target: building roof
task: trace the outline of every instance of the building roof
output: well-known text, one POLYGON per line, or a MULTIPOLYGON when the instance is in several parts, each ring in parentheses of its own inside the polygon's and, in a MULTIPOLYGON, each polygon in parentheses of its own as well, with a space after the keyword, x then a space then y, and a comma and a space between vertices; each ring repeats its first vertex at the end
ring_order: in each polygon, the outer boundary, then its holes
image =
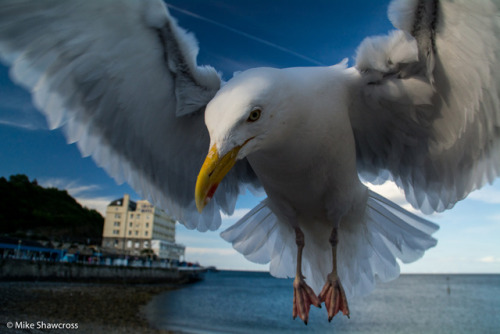
MULTIPOLYGON (((124 198, 119 198, 121 199, 117 199, 111 202, 108 206, 122 206, 124 201, 124 198)), ((129 204, 128 209, 132 211, 135 211, 137 206, 136 202, 129 200, 129 204)))

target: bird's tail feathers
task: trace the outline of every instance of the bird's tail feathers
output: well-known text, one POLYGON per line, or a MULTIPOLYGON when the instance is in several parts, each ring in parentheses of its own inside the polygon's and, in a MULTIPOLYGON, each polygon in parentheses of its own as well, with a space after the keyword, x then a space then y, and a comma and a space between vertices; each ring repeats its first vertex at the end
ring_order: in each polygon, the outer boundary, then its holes
POLYGON ((282 278, 293 277, 295 270, 294 264, 296 259, 296 254, 295 235, 293 229, 287 224, 280 223, 277 218, 267 205, 267 200, 264 200, 243 217, 236 223, 221 233, 221 237, 232 244, 234 248, 249 260, 255 263, 265 264, 270 262, 270 272, 273 276, 282 278))
POLYGON ((400 269, 397 259, 405 263, 409 263, 421 258, 426 250, 436 245, 437 241, 431 235, 440 228, 435 224, 420 217, 406 210, 375 192, 369 191, 369 195, 367 200, 364 219, 357 221, 343 221, 339 230, 338 263, 339 275, 348 296, 361 296, 369 293, 374 289, 376 278, 384 283, 399 277, 400 269))
MULTIPOLYGON (((337 258, 339 275, 348 298, 369 294, 373 289, 377 278, 384 282, 397 278, 400 272, 397 258, 406 263, 413 262, 422 256, 426 250, 436 245, 436 240, 430 235, 437 230, 438 226, 405 210, 387 199, 370 190, 363 219, 343 220, 339 228, 339 240, 337 258)), ((261 263, 270 263, 270 272, 273 276, 285 278, 294 276, 297 250, 294 231, 290 225, 279 220, 272 212, 264 200, 235 224, 220 234, 222 238, 232 243, 234 248, 252 262, 261 263)), ((328 240, 332 227, 325 224, 311 224, 301 228, 305 236, 306 245, 303 252, 303 264, 302 271, 308 283, 318 293, 331 269, 332 255, 328 240), (316 226, 316 229, 309 229, 308 226, 316 226)))

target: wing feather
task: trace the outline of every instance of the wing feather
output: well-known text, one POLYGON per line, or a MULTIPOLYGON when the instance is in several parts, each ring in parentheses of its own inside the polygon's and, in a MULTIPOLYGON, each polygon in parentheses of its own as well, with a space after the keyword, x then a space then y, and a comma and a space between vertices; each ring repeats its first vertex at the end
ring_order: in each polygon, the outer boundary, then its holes
POLYGON ((402 188, 411 204, 427 213, 448 209, 472 191, 495 179, 500 173, 500 26, 499 1, 480 0, 474 1, 448 1, 399 0, 391 2, 389 17, 398 30, 386 36, 368 38, 359 46, 356 64, 357 82, 352 91, 351 120, 356 139, 358 164, 361 175, 370 181, 391 178, 402 188))
POLYGON ((139 193, 167 211, 190 228, 204 230, 217 228, 221 221, 219 209, 232 214, 241 183, 255 183, 255 176, 246 161, 241 161, 221 185, 221 189, 201 216, 194 206, 194 188, 197 174, 208 149, 209 136, 204 123, 204 108, 220 87, 220 77, 213 68, 197 66, 196 59, 198 48, 194 37, 180 28, 169 14, 163 2, 158 0, 92 1, 48 1, 3 0, 0 4, 0 58, 10 65, 12 79, 32 92, 35 105, 46 115, 51 128, 62 128, 69 142, 76 142, 83 155, 90 156, 118 182, 127 182, 139 193))

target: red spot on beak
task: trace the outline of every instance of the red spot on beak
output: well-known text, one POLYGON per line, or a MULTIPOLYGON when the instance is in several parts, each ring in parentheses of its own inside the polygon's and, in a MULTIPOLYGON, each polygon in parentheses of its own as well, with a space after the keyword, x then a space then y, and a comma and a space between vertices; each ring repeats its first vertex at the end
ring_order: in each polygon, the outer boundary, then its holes
POLYGON ((209 190, 206 197, 209 200, 211 200, 215 193, 217 189, 218 185, 219 184, 214 184, 209 190))

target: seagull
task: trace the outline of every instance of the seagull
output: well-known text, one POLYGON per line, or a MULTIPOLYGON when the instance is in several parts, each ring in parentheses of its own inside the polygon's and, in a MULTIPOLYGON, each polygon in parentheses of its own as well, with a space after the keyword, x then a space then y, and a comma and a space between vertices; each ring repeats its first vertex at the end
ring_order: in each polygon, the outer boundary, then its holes
POLYGON ((270 264, 270 273, 277 277, 293 277, 293 316, 308 322, 310 307, 325 304, 330 321, 338 312, 349 316, 348 299, 371 292, 376 280, 389 281, 399 276, 398 259, 405 263, 415 261, 437 242, 432 236, 439 226, 402 208, 367 188, 365 182, 382 183, 390 179, 403 190, 409 203, 426 214, 449 209, 473 191, 494 180, 500 174, 500 16, 498 0, 394 0, 387 11, 395 29, 384 36, 367 37, 358 48, 354 66, 349 67, 347 61, 331 66, 284 68, 256 68, 241 72, 225 83, 213 67, 197 65, 198 46, 194 36, 180 27, 161 0, 90 1, 86 0, 0 0, 0 59, 11 67, 12 80, 32 92, 34 105, 45 114, 51 128, 62 128, 69 143, 76 142, 83 156, 90 156, 118 182, 125 182, 190 229, 215 230, 221 225, 221 213, 233 214, 237 197, 247 190, 264 191, 268 197, 220 235, 251 261, 270 264))

